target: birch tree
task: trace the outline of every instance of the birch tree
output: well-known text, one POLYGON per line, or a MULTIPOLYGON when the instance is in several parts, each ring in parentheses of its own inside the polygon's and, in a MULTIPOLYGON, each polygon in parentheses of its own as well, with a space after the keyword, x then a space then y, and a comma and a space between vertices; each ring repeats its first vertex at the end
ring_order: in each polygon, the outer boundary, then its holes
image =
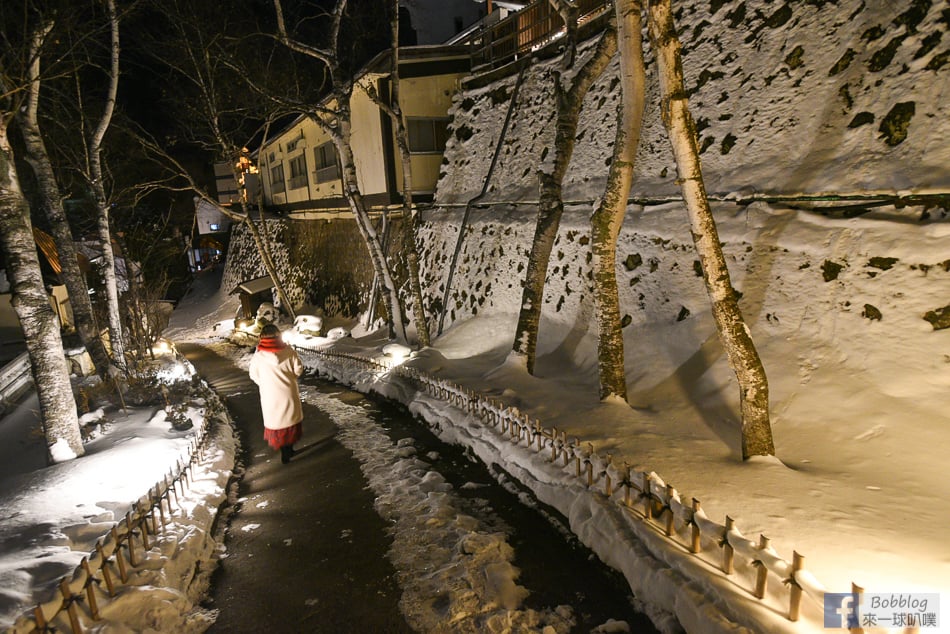
POLYGON ((17 65, 8 58, 9 48, 0 56, 0 250, 4 254, 7 274, 12 286, 12 304, 22 327, 30 360, 35 387, 39 401, 42 424, 47 446, 48 460, 58 463, 84 454, 76 406, 71 387, 59 326, 45 290, 27 205, 15 168, 14 153, 9 137, 9 126, 18 108, 26 82, 20 83, 5 73, 17 65))
POLYGON ((642 43, 642 0, 615 0, 620 58, 621 99, 614 148, 604 196, 597 206, 591 218, 595 312, 599 330, 598 345, 599 393, 601 400, 616 397, 626 401, 627 397, 623 334, 621 326, 618 288, 616 274, 616 242, 623 223, 633 177, 636 154, 638 148, 645 102, 645 72, 642 43))
POLYGON ((51 20, 37 28, 30 44, 27 93, 24 106, 19 111, 15 121, 24 143, 24 157, 35 175, 37 193, 57 248, 61 269, 60 277, 67 289, 76 329, 85 348, 89 354, 98 375, 104 379, 109 375, 110 365, 109 358, 100 335, 84 275, 80 269, 76 246, 63 205, 63 197, 41 129, 39 114, 40 93, 43 82, 41 71, 44 44, 54 24, 51 20))
POLYGON ((360 187, 351 142, 352 123, 351 116, 351 100, 354 84, 353 70, 346 67, 341 56, 341 45, 352 45, 352 42, 342 42, 340 37, 347 0, 336 0, 331 16, 328 43, 324 46, 312 45, 293 37, 287 27, 281 0, 273 0, 277 21, 277 37, 289 50, 321 63, 325 68, 330 81, 326 98, 304 109, 307 115, 331 137, 341 162, 343 189, 351 211, 368 250, 374 271, 384 290, 383 294, 388 314, 390 336, 403 341, 407 340, 402 314, 401 299, 380 237, 373 224, 360 187))
MULTIPOLYGON (((243 82, 239 72, 259 72, 260 68, 243 70, 234 63, 234 50, 244 44, 243 33, 228 33, 233 30, 241 31, 250 25, 231 26, 229 15, 214 20, 218 8, 180 0, 170 1, 161 0, 155 3, 155 19, 144 47, 152 58, 171 73, 161 79, 170 85, 168 107, 179 108, 181 115, 178 130, 183 145, 193 145, 230 165, 235 182, 242 188, 243 179, 238 164, 246 142, 258 132, 263 119, 265 131, 270 117, 254 94, 239 89, 243 82)), ((172 153, 165 143, 141 129, 134 134, 149 154, 171 172, 171 181, 143 183, 143 190, 158 188, 174 191, 190 191, 203 201, 213 206, 235 223, 248 229, 264 268, 272 280, 282 308, 294 319, 295 311, 267 245, 266 226, 263 220, 255 221, 247 195, 240 195, 237 207, 222 204, 208 192, 194 172, 172 153)), ((254 50, 264 56, 267 51, 254 50)))
POLYGON ((396 0, 392 15, 391 26, 392 37, 390 79, 391 88, 389 101, 384 100, 372 84, 365 82, 360 84, 362 88, 389 117, 393 124, 396 143, 399 153, 402 169, 402 211, 405 228, 403 234, 403 252, 406 257, 412 302, 414 320, 420 345, 426 347, 430 345, 430 335, 428 321, 422 294, 420 270, 420 258, 416 240, 418 235, 418 211, 413 202, 413 186, 411 156, 407 130, 401 107, 400 92, 399 57, 399 1, 396 0))
POLYGON ((738 381, 740 394, 742 456, 744 460, 757 455, 775 455, 770 424, 768 383, 764 368, 738 304, 738 295, 733 287, 705 190, 701 170, 695 125, 688 108, 687 95, 684 87, 682 59, 669 0, 649 0, 648 11, 649 36, 657 62, 662 100, 662 116, 671 143, 694 242, 702 266, 703 276, 721 342, 738 381))
POLYGON ((110 345, 113 361, 120 370, 126 371, 125 346, 117 277, 110 221, 110 202, 106 192, 102 166, 102 147, 104 138, 112 121, 118 89, 120 52, 119 21, 114 0, 105 0, 110 36, 108 68, 104 71, 106 75, 106 87, 101 114, 89 137, 85 140, 86 162, 84 175, 91 190, 97 209, 97 232, 102 254, 100 269, 106 293, 110 345))
POLYGON ((568 39, 562 61, 562 68, 554 73, 554 97, 556 110, 555 137, 552 158, 543 162, 538 170, 539 186, 539 202, 535 233, 523 283, 522 299, 512 352, 513 356, 522 359, 529 373, 534 373, 539 325, 543 304, 543 294, 548 264, 563 212, 562 182, 574 150, 577 126, 584 99, 591 86, 606 68, 617 47, 616 21, 613 16, 602 34, 594 52, 581 67, 575 70, 576 46, 576 13, 570 0, 551 0, 566 20, 568 39))

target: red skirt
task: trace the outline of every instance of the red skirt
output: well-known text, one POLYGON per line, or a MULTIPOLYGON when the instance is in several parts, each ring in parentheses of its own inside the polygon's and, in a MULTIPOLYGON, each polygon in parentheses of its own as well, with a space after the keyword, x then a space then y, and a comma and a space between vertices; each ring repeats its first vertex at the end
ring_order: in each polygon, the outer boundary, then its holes
POLYGON ((273 449, 277 450, 284 446, 290 446, 299 441, 302 437, 302 423, 298 423, 290 427, 281 429, 272 429, 264 427, 264 438, 273 449))

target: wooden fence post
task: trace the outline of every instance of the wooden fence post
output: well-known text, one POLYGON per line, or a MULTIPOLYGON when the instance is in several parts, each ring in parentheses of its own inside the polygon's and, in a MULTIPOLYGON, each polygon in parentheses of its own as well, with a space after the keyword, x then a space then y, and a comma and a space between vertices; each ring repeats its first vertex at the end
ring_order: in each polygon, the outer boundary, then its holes
MULTIPOLYGON (((754 595, 759 599, 764 598, 766 590, 768 570, 764 563, 760 559, 752 562, 757 567, 756 576, 756 581, 754 595)), ((769 546, 769 539, 763 535, 760 535, 758 550, 765 551, 769 546)))
POLYGON ((692 527, 690 551, 695 554, 699 553, 701 549, 701 532, 697 521, 696 521, 695 516, 700 510, 700 502, 696 499, 692 497, 692 508, 691 527, 692 527))
POLYGON ((34 615, 34 619, 36 622, 36 631, 43 632, 49 631, 49 629, 41 607, 40 606, 36 606, 33 613, 34 615))
POLYGON ((117 527, 113 526, 111 532, 115 545, 114 555, 119 569, 120 579, 124 584, 128 581, 125 562, 122 556, 121 549, 121 543, 118 537, 117 527))
MULTIPOLYGON (((168 475, 165 476, 166 493, 170 492, 175 498, 175 504, 180 507, 177 490, 175 487, 174 476, 169 468, 169 475, 171 475, 171 484, 169 484, 168 475)), ((169 496, 169 514, 172 515, 171 503, 171 499, 169 496)))
POLYGON ((653 503, 651 485, 652 476, 647 472, 642 472, 642 479, 643 484, 641 494, 644 499, 644 514, 646 520, 653 520, 653 503))
POLYGON ((666 497, 667 495, 666 509, 668 512, 667 520, 665 530, 666 537, 672 537, 674 530, 674 522, 675 518, 672 506, 674 489, 669 483, 666 488, 666 497))
POLYGON ((69 587, 68 580, 64 577, 60 582, 59 587, 69 619, 71 629, 74 634, 82 634, 83 630, 79 621, 74 598, 69 587))
POLYGON ((100 559, 100 569, 102 573, 104 582, 105 582, 108 594, 111 598, 115 596, 115 591, 108 565, 108 560, 104 552, 101 540, 99 540, 96 545, 97 553, 100 559))
POLYGON ((94 587, 97 581, 93 575, 87 558, 83 557, 81 561, 81 565, 87 577, 85 583, 86 596, 90 611, 91 616, 94 621, 98 621, 100 618, 98 611, 97 601, 94 590, 94 587))
POLYGON ((143 545, 144 550, 146 551, 150 550, 150 545, 148 535, 148 518, 146 514, 142 513, 140 514, 137 505, 134 508, 141 529, 143 545))
POLYGON ((797 552, 793 552, 793 560, 792 569, 789 582, 791 586, 790 591, 790 605, 788 619, 793 622, 799 620, 802 589, 796 580, 796 573, 802 570, 804 566, 804 557, 797 552))
POLYGON ((733 573, 734 548, 729 541, 729 533, 734 527, 734 519, 726 515, 726 523, 721 542, 723 550, 722 557, 722 570, 727 576, 733 573))
POLYGON ((134 529, 131 518, 131 514, 127 512, 125 519, 127 530, 127 538, 129 554, 129 563, 134 569, 137 565, 134 550, 134 529))
POLYGON ((166 528, 166 524, 164 512, 163 497, 165 497, 161 494, 160 485, 156 482, 155 489, 155 493, 157 500, 157 504, 159 511, 160 518, 162 527, 162 532, 164 533, 166 528))

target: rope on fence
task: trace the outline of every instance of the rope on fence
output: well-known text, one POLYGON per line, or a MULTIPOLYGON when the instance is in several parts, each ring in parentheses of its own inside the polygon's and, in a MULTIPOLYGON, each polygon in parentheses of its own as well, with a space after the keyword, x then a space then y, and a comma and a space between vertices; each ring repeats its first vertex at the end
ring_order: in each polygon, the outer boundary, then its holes
POLYGON ((569 442, 565 432, 544 428, 539 420, 532 421, 515 407, 506 405, 456 384, 429 375, 418 369, 339 352, 305 349, 343 367, 368 369, 380 373, 392 373, 411 380, 430 396, 450 404, 472 415, 488 429, 539 454, 550 451, 549 463, 557 465, 559 458, 563 458, 562 468, 568 468, 573 460, 575 477, 582 480, 588 490, 598 492, 657 529, 657 534, 682 547, 687 552, 698 557, 703 555, 703 540, 720 548, 718 569, 725 577, 734 573, 737 553, 754 571, 754 583, 748 592, 761 601, 765 597, 770 573, 789 587, 788 611, 785 616, 790 622, 799 620, 802 596, 806 595, 818 604, 822 605, 825 588, 804 566, 804 556, 794 551, 791 563, 776 553, 766 536, 760 535, 757 542, 744 537, 739 531, 733 518, 726 516, 724 525, 709 519, 695 498, 683 504, 676 489, 648 471, 632 474, 629 465, 617 468, 609 454, 603 458, 597 455, 591 443, 582 443, 576 438, 569 442))

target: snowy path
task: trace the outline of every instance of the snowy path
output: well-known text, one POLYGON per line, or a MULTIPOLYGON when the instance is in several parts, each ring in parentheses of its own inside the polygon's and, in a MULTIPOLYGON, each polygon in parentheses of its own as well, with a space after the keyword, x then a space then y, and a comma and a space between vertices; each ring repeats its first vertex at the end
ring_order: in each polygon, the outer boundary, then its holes
MULTIPOLYGON (((375 496, 375 508, 389 523, 393 541, 388 557, 394 563, 402 593, 400 608, 413 628, 423 632, 516 632, 631 631, 645 632, 653 629, 646 617, 633 613, 628 592, 605 584, 587 552, 574 556, 565 553, 564 539, 533 510, 527 536, 516 543, 512 528, 491 509, 489 487, 495 486, 486 471, 477 482, 450 483, 449 478, 458 478, 459 468, 430 447, 433 438, 414 439, 386 429, 380 422, 387 418, 366 402, 349 403, 310 385, 304 391, 304 400, 330 415, 340 430, 337 437, 356 456, 375 496), (525 549, 538 549, 537 541, 544 541, 543 563, 527 561, 525 549), (531 582, 521 586, 521 564, 531 567, 531 582), (570 604, 547 604, 541 594, 553 601, 570 600, 570 604), (538 577, 556 577, 554 584, 538 577)), ((406 412, 389 415, 417 427, 406 412)), ((400 426, 400 420, 385 427, 400 426)))
POLYGON ((300 452, 288 466, 263 442, 260 403, 257 389, 232 359, 215 354, 205 347, 181 345, 182 349, 206 380, 224 397, 240 436, 241 452, 238 458, 243 473, 236 494, 232 492, 224 552, 215 573, 207 607, 217 610, 217 619, 208 632, 343 632, 350 631, 411 632, 398 610, 398 590, 385 555, 388 543, 384 524, 372 509, 372 499, 349 452, 334 439, 335 428, 329 418, 314 408, 305 406, 306 425, 303 441, 296 446, 300 452))

